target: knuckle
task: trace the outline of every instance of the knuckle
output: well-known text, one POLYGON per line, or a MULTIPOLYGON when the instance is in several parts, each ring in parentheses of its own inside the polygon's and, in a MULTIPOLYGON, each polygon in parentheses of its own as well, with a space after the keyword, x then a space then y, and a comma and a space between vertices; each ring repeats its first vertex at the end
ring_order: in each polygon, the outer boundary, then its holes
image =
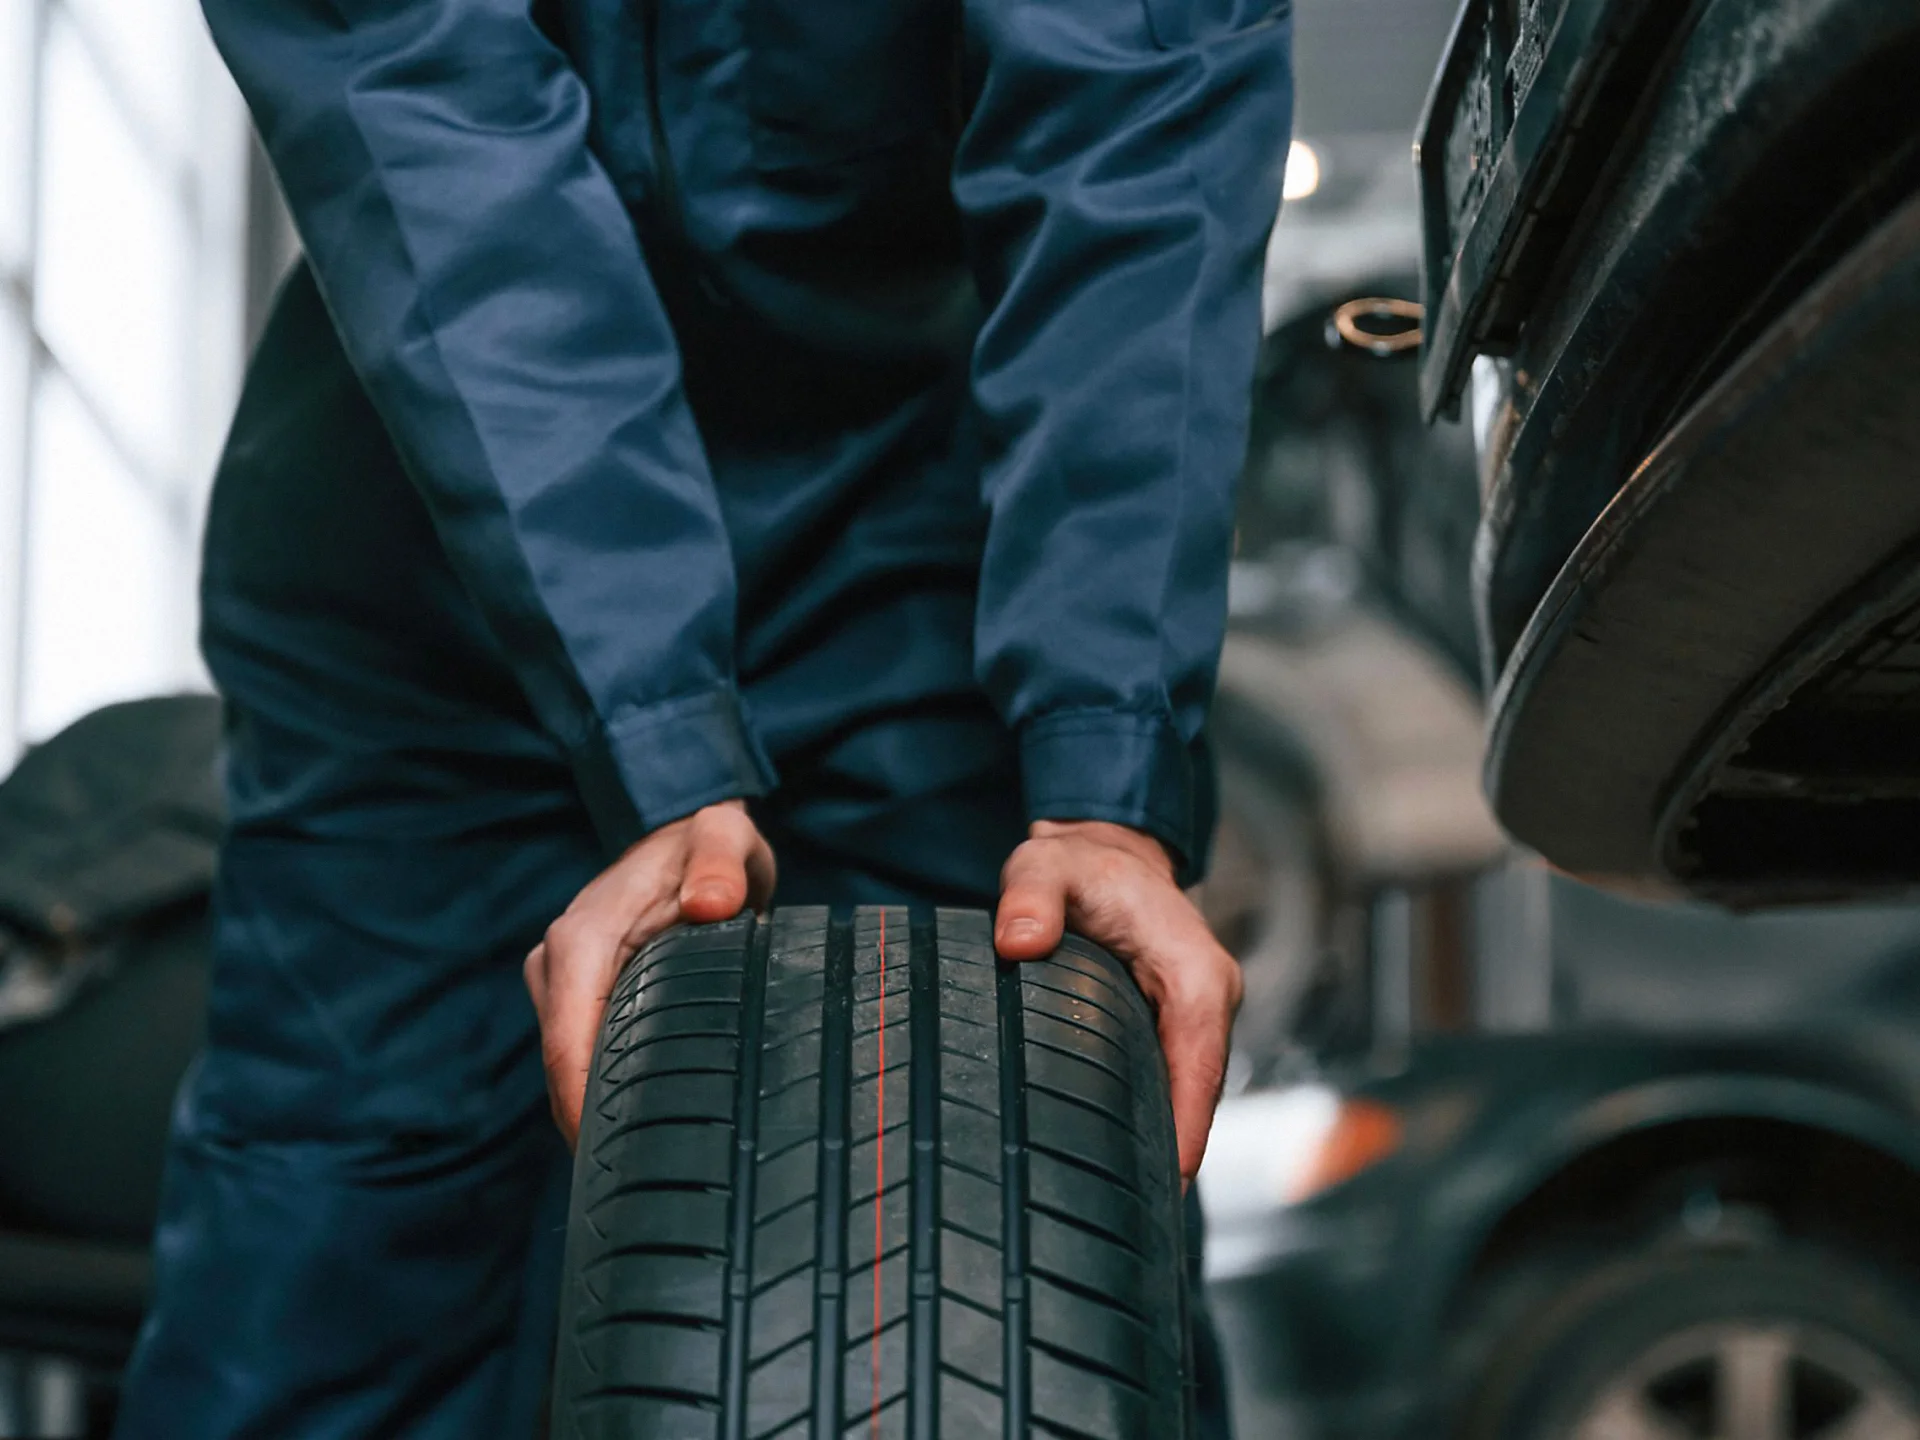
POLYGON ((1237 986, 1237 977, 1224 972, 1215 966, 1189 964, 1176 967, 1167 980, 1167 1003, 1177 1013, 1194 1018, 1230 1011, 1234 1002, 1233 993, 1237 986))
POLYGON ((755 827, 744 810, 731 806, 716 806, 700 812, 696 819, 695 829, 700 838, 728 843, 744 843, 749 836, 755 834, 755 827))
POLYGON ((575 910, 568 910, 549 925, 540 948, 546 952, 546 967, 549 971, 566 968, 577 961, 581 952, 592 942, 594 926, 575 910))

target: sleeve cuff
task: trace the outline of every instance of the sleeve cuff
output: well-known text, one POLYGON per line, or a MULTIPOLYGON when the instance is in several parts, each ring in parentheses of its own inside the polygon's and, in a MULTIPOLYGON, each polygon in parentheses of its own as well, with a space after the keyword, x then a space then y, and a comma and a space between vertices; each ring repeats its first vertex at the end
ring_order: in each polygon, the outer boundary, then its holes
POLYGON ((712 803, 767 794, 775 782, 774 770, 748 723, 738 694, 729 685, 624 711, 571 750, 576 781, 600 839, 615 855, 648 833, 712 803))
POLYGON ((1022 776, 1028 820, 1099 820, 1125 825, 1153 835, 1169 848, 1181 886, 1195 884, 1204 872, 1212 829, 1211 771, 1204 741, 1183 741, 1169 717, 1107 710, 1077 710, 1050 713, 1020 728, 1022 776))

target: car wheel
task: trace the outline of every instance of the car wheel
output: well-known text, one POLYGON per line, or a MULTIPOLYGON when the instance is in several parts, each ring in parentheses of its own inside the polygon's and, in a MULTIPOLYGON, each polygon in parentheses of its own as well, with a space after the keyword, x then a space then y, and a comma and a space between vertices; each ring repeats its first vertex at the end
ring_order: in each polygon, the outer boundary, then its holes
POLYGON ((1842 1253, 1806 1245, 1745 1249, 1662 1246, 1648 1251, 1542 1261, 1516 1268, 1486 1288, 1462 1348, 1476 1358, 1456 1432, 1461 1440, 1920 1440, 1920 1294, 1895 1274, 1842 1253))

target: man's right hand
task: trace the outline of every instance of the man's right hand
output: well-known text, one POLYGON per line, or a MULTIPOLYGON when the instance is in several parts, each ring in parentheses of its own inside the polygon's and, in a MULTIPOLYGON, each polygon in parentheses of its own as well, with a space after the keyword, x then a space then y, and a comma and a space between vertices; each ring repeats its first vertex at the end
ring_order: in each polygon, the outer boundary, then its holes
POLYGON ((707 807, 659 829, 638 842, 582 890, 526 959, 524 973, 539 1020, 551 1108, 570 1147, 577 1139, 587 1079, 604 1011, 620 971, 635 953, 657 935, 677 923, 710 923, 731 919, 747 906, 763 910, 771 901, 776 875, 773 853, 738 800, 707 807))

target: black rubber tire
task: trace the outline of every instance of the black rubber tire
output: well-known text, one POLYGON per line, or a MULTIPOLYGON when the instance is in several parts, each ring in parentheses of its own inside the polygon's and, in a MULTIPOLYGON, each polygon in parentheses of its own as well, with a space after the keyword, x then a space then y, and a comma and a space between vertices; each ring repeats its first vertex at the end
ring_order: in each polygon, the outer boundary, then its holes
POLYGON ((1753 1321, 1834 1332, 1872 1353, 1893 1377, 1920 1396, 1920 1293, 1898 1273, 1838 1250, 1799 1243, 1778 1246, 1724 1247, 1643 1240, 1614 1252, 1544 1252, 1488 1280, 1453 1344, 1452 1387, 1459 1400, 1450 1432, 1457 1440, 1570 1440, 1575 1418, 1615 1375, 1660 1340, 1701 1325, 1727 1321, 1753 1321))
POLYGON ((1191 1426, 1180 1192, 1164 1069, 1148 1005, 1116 960, 1073 939, 1049 962, 997 964, 985 915, 966 911, 789 909, 770 918, 676 931, 640 953, 615 987, 589 1083, 569 1220, 554 1395, 554 1440, 819 1440, 846 1435, 942 1440, 1049 1435, 1089 1440, 1178 1440, 1191 1426))

